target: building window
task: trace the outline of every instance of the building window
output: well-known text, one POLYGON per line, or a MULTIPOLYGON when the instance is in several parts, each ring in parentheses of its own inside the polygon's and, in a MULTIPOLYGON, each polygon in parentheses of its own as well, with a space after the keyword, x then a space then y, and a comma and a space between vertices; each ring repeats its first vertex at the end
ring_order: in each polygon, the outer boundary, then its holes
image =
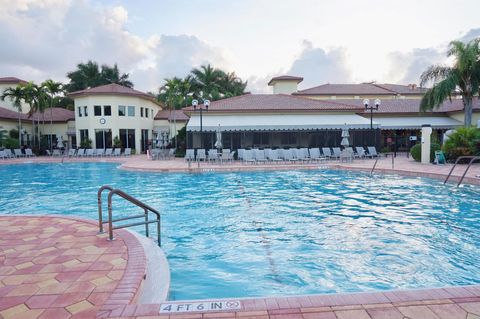
POLYGON ((86 106, 84 106, 84 116, 87 117, 88 115, 88 107, 86 106))
POLYGON ((154 112, 152 108, 151 110, 151 118, 154 118, 153 112, 154 112))
POLYGON ((78 107, 78 116, 81 117, 82 117, 82 108, 80 107, 78 107))
POLYGON ((94 105, 94 116, 100 116, 102 115, 101 112, 102 114, 101 110, 101 106, 99 105, 94 105))
POLYGON ((120 129, 119 132, 121 143, 124 148, 130 148, 135 149, 135 130, 133 129, 120 129))
POLYGON ((111 116, 111 106, 109 105, 105 105, 103 106, 104 110, 104 116, 111 116))
POLYGON ((122 105, 119 105, 118 108, 118 116, 125 116, 126 114, 126 106, 122 105))
POLYGON ((144 108, 142 107, 140 107, 140 117, 143 117, 144 112, 144 108))
POLYGON ((270 133, 266 133, 262 132, 263 133, 254 133, 253 136, 253 141, 254 145, 265 145, 270 143, 270 133))
POLYGON ((88 129, 81 129, 79 130, 80 132, 80 142, 83 142, 89 139, 88 133, 88 129))
POLYGON ((107 148, 111 148, 112 146, 112 133, 111 129, 95 129, 95 134, 96 148, 101 148, 99 149, 107 148))
POLYGON ((135 116, 135 106, 128 106, 128 116, 133 117, 135 116))
POLYGON ((147 108, 145 108, 145 117, 148 118, 149 117, 148 114, 149 109, 147 108))

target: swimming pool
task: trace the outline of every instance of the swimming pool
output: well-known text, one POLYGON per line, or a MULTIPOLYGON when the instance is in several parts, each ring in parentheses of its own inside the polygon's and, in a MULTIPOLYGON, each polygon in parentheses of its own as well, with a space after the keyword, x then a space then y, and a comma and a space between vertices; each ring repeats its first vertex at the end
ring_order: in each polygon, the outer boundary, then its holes
MULTIPOLYGON (((29 164, 0 166, 0 180, 2 187, 0 199, 0 214, 54 214, 77 215, 97 219, 96 193, 99 185, 108 184, 122 189, 162 212, 162 242, 171 267, 171 299, 184 299, 261 296, 362 291, 472 284, 480 284, 480 188, 472 186, 457 188, 430 179, 387 176, 332 170, 184 174, 130 172, 116 169, 115 165, 102 163, 77 163, 73 164, 29 164)), ((114 201, 114 211, 139 212, 121 201, 114 201)))

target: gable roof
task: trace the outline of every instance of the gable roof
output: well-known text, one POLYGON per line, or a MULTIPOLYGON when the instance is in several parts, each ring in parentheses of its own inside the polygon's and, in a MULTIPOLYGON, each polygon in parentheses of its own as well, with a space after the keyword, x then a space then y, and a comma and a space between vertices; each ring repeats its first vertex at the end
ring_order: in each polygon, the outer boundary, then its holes
POLYGON ((117 95, 130 96, 142 98, 153 102, 158 105, 161 105, 154 97, 150 95, 140 91, 124 86, 114 83, 109 84, 96 87, 78 91, 67 94, 70 97, 74 98, 74 97, 94 95, 117 95))
POLYGON ((185 114, 183 110, 175 110, 169 111, 171 110, 161 110, 156 114, 154 119, 157 120, 164 120, 175 121, 173 120, 180 121, 188 121, 189 117, 185 114))
POLYGON ((388 84, 365 83, 355 84, 331 84, 329 83, 292 93, 295 95, 329 95, 333 96, 340 95, 395 95, 399 94, 403 95, 424 94, 427 89, 410 85, 388 84))
POLYGON ((282 81, 295 81, 298 83, 302 82, 303 81, 303 77, 293 76, 286 75, 282 75, 282 76, 273 77, 268 83, 269 86, 274 84, 275 82, 282 81))
POLYGON ((0 84, 15 84, 24 83, 28 83, 27 81, 20 79, 16 77, 0 77, 0 84))
MULTIPOLYGON (((42 120, 44 119, 49 122, 51 117, 53 122, 57 123, 62 122, 67 122, 70 120, 74 120, 75 118, 74 112, 66 109, 56 107, 58 108, 54 108, 48 109, 42 114, 37 112, 31 117, 24 113, 20 113, 20 117, 21 121, 26 122, 31 121, 33 116, 33 119, 38 120, 38 119, 42 120)), ((11 120, 18 121, 19 117, 19 113, 3 107, 0 107, 0 119, 11 120)))
MULTIPOLYGON (((209 107, 209 111, 224 112, 247 112, 251 111, 258 112, 281 111, 344 111, 348 110, 355 111, 361 111, 364 107, 330 100, 317 100, 301 97, 283 94, 246 94, 244 95, 238 96, 211 102, 209 107)), ((187 112, 193 112, 193 107, 191 106, 183 109, 187 112)))

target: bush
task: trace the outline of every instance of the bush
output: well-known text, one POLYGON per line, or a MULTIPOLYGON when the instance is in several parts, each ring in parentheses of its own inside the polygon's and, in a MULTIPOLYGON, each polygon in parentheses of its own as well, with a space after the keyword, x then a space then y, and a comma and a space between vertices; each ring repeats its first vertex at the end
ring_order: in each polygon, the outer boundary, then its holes
POLYGON ((456 130, 445 142, 443 146, 444 151, 448 160, 453 161, 460 156, 467 156, 476 155, 480 153, 480 129, 473 127, 467 128, 463 127, 456 130))
POLYGON ((9 137, 9 138, 4 139, 3 144, 5 148, 10 149, 18 149, 19 147, 18 139, 13 138, 9 137))
MULTIPOLYGON (((420 162, 421 160, 421 144, 416 144, 410 149, 410 153, 412 157, 415 161, 420 162)), ((430 161, 433 162, 435 158, 435 151, 441 150, 441 148, 439 144, 435 143, 431 143, 430 154, 430 161)))
POLYGON ((82 141, 81 140, 80 146, 81 148, 85 148, 87 149, 91 148, 92 144, 92 140, 90 139, 86 139, 82 141))

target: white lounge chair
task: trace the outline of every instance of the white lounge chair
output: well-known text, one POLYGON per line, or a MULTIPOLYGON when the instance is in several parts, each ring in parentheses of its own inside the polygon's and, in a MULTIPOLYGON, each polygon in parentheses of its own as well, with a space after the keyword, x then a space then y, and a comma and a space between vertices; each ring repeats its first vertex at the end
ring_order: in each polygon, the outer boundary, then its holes
POLYGON ((84 156, 89 157, 93 157, 95 154, 94 149, 86 149, 85 152, 84 156))
POLYGON ((76 154, 76 150, 72 148, 73 149, 69 149, 67 156, 70 157, 74 157, 76 154))
POLYGON ((295 152, 295 157, 298 161, 307 162, 309 159, 308 149, 300 148, 302 149, 296 149, 295 152))
POLYGON ((326 157, 321 155, 320 150, 319 148, 310 148, 309 151, 310 156, 310 160, 315 161, 325 161, 326 159, 326 157))
POLYGON ((76 156, 79 157, 84 157, 85 155, 85 149, 83 148, 79 148, 81 149, 78 149, 76 156))
POLYGON ((25 150, 25 156, 28 157, 36 157, 36 156, 32 151, 32 149, 28 148, 26 149, 25 150))
POLYGON ((195 156, 194 149, 187 149, 186 151, 185 158, 184 156, 185 161, 193 161, 195 160, 195 156))
POLYGON ((52 155, 53 156, 58 157, 62 156, 62 154, 60 150, 58 149, 54 149, 52 155))
POLYGON ((375 147, 373 146, 368 146, 367 149, 368 147, 368 152, 367 156, 374 158, 372 157, 377 157, 380 155, 377 152, 375 147))
POLYGON ((121 148, 115 148, 113 153, 112 156, 121 156, 121 148))
POLYGON ((294 162, 298 161, 297 160, 296 155, 296 150, 292 149, 287 149, 289 150, 283 150, 283 153, 285 161, 294 162))
POLYGON ((212 149, 208 150, 208 160, 209 162, 212 161, 216 162, 219 161, 219 156, 217 150, 218 149, 212 149))
POLYGON ((239 160, 243 160, 243 157, 245 149, 238 149, 237 152, 238 158, 239 160))
POLYGON ((3 159, 7 159, 8 158, 5 151, 3 150, 1 150, 0 153, 0 158, 3 159))
POLYGON ((349 152, 354 158, 359 156, 358 155, 354 150, 353 147, 345 147, 345 151, 349 152))
POLYGON ((170 159, 175 158, 176 150, 175 148, 172 148, 168 150, 168 154, 167 155, 168 159, 170 159))
POLYGON ((361 158, 365 158, 366 156, 365 149, 362 147, 355 147, 356 152, 358 157, 361 158))
POLYGON ((254 157, 256 162, 262 163, 266 163, 267 161, 266 157, 265 156, 265 152, 264 150, 254 149, 253 151, 254 157))
POLYGON ((243 162, 246 163, 254 163, 256 162, 254 158, 254 154, 253 150, 244 150, 243 155, 243 162))
POLYGON ((124 156, 130 156, 131 154, 132 149, 130 148, 125 148, 124 152, 124 156))
POLYGON ((268 151, 267 156, 268 160, 269 160, 273 162, 282 162, 283 160, 283 159, 279 157, 279 151, 277 150, 269 150, 269 153, 268 151))
POLYGON ((113 154, 113 149, 111 148, 107 148, 106 150, 105 148, 104 156, 112 156, 113 154))
POLYGON ((105 152, 105 150, 103 149, 96 149, 95 151, 95 155, 97 156, 101 156, 100 157, 104 156, 105 152))
POLYGON ((328 147, 322 147, 322 152, 325 158, 329 159, 334 156, 333 155, 331 149, 328 147))
POLYGON ((15 157, 22 157, 26 156, 22 153, 21 149, 14 149, 14 153, 15 157))
POLYGON ((207 160, 206 156, 206 152, 205 149, 197 149, 196 160, 197 161, 205 161, 207 160))
POLYGON ((339 159, 341 156, 341 151, 340 147, 332 147, 332 154, 334 155, 331 155, 335 158, 339 159))

